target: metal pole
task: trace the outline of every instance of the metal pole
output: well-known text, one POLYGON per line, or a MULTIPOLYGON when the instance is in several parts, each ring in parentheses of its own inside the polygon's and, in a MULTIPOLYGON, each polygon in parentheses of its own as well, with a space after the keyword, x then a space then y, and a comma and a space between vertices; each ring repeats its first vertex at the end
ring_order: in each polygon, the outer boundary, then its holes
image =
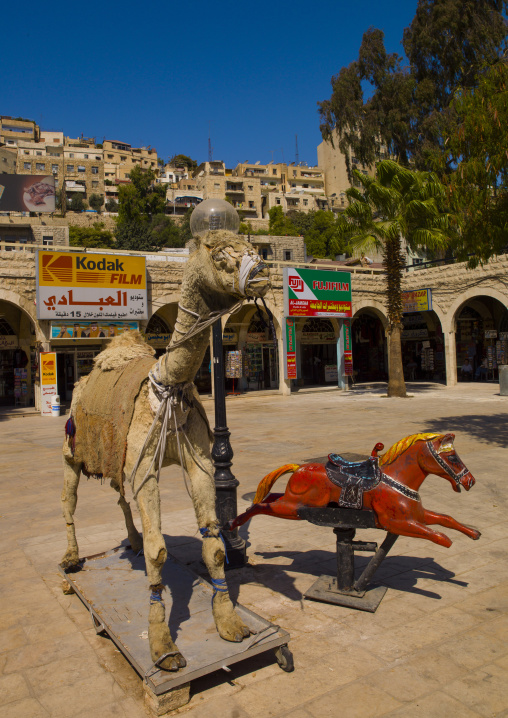
POLYGON ((216 491, 216 509, 219 522, 226 545, 228 561, 225 568, 238 568, 244 566, 247 562, 245 541, 239 536, 238 529, 230 531, 221 528, 237 516, 237 487, 239 483, 231 471, 233 452, 229 439, 230 433, 227 426, 222 335, 222 324, 220 320, 215 322, 212 329, 213 343, 214 399, 215 411, 214 441, 211 454, 215 469, 214 475, 216 491))

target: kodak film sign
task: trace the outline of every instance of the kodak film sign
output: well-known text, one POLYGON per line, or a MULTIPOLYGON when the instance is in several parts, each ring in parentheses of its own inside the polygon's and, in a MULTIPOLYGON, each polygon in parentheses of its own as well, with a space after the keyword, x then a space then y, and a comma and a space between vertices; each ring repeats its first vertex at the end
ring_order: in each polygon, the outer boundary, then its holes
POLYGON ((350 272, 340 272, 321 270, 284 268, 284 304, 285 316, 326 317, 335 317, 348 318, 352 317, 351 276, 350 272))
POLYGON ((37 282, 37 315, 38 319, 63 320, 117 320, 129 321, 147 319, 147 289, 145 257, 121 255, 69 252, 38 251, 36 260, 37 282))

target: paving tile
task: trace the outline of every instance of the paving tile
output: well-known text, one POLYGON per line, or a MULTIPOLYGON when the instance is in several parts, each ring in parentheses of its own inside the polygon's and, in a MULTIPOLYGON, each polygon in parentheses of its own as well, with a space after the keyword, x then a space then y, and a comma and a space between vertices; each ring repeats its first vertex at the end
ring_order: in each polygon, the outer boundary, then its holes
POLYGON ((468 674, 461 679, 455 680, 443 689, 450 695, 464 703, 472 710, 485 717, 495 716, 500 712, 508 709, 508 691, 505 671, 498 665, 490 664, 468 674))
POLYGON ((34 644, 28 644, 17 650, 7 652, 7 660, 4 669, 4 673, 12 673, 42 665, 76 653, 80 653, 87 645, 86 641, 80 633, 74 633, 62 637, 55 641, 44 641, 34 644))
POLYGON ((480 714, 468 708, 464 704, 452 697, 441 692, 436 692, 407 704, 402 708, 389 714, 389 718, 449 718, 456 716, 462 718, 480 718, 480 714))
POLYGON ((8 704, 2 708, 2 718, 46 718, 50 715, 38 701, 32 698, 27 698, 8 704))
POLYGON ((12 674, 0 677, 0 707, 12 702, 21 700, 30 697, 30 692, 29 687, 24 677, 20 674, 12 674))
POLYGON ((102 710, 102 705, 109 705, 126 697, 111 675, 105 674, 94 676, 92 685, 89 679, 85 679, 67 684, 53 691, 46 692, 40 696, 39 700, 42 706, 52 715, 64 717, 70 717, 88 711, 89 715, 97 709, 102 710))
POLYGON ((20 625, 15 625, 5 630, 0 631, 0 653, 14 650, 23 646, 28 642, 27 636, 20 625))
POLYGON ((385 692, 365 681, 361 681, 337 690, 331 691, 320 697, 305 704, 305 708, 316 718, 337 718, 338 713, 349 718, 372 718, 384 715, 393 711, 400 706, 399 702, 385 692))
POLYGON ((94 677, 102 675, 105 667, 101 666, 96 656, 91 651, 86 654, 80 653, 55 660, 40 666, 33 667, 25 672, 27 678, 34 696, 39 698, 47 692, 54 691, 66 686, 75 684, 88 678, 93 681, 94 677))
POLYGON ((508 643, 501 638, 496 637, 496 632, 483 632, 483 623, 477 630, 471 631, 459 636, 454 636, 452 640, 436 647, 440 654, 447 656, 455 662, 467 669, 472 670, 481 666, 492 662, 508 654, 508 643))

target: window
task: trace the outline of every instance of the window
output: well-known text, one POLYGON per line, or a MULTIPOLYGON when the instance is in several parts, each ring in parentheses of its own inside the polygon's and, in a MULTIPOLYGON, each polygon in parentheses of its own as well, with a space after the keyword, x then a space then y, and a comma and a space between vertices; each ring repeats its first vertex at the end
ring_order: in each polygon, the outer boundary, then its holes
POLYGON ((69 156, 70 158, 74 158, 74 153, 70 153, 69 156))
POLYGON ((36 151, 35 155, 36 154, 38 156, 42 156, 43 152, 42 154, 42 151, 36 151))
POLYGON ((43 236, 43 246, 49 246, 53 245, 53 236, 43 236))
POLYGON ((293 171, 293 177, 296 178, 297 176, 297 171, 293 171))
POLYGON ((214 183, 214 189, 220 189, 220 184, 218 183, 214 183))
POLYGON ((101 157, 99 156, 95 156, 96 161, 97 160, 101 160, 101 157))
POLYGON ((99 184, 99 182, 97 181, 92 181, 92 188, 97 188, 99 184))
POLYGON ((291 250, 284 250, 284 261, 291 261, 292 257, 292 253, 291 250))
POLYGON ((77 171, 80 173, 85 173, 86 169, 85 166, 81 165, 78 165, 77 167, 77 171))
POLYGON ((45 171, 45 164, 43 163, 36 163, 36 170, 39 171, 45 171))
POLYGON ((96 166, 92 166, 91 170, 92 174, 98 174, 99 168, 96 166))
POLYGON ((52 169, 52 173, 58 173, 58 165, 56 164, 52 164, 51 169, 52 169))
POLYGON ((29 151, 28 150, 24 150, 24 154, 27 155, 29 155, 29 151))
POLYGON ((88 154, 84 154, 84 159, 88 159, 88 154))
POLYGON ((31 170, 31 163, 29 162, 25 162, 24 165, 24 170, 31 170))
POLYGON ((113 159, 114 157, 114 155, 113 154, 109 154, 106 156, 110 159, 113 159))
POLYGON ((277 175, 277 169, 273 169, 272 172, 273 175, 277 175))
POLYGON ((261 255, 262 259, 267 260, 268 258, 268 250, 267 248, 263 248, 261 251, 261 255))
POLYGON ((276 198, 276 204, 280 205, 281 203, 280 198, 276 198))
POLYGON ((74 165, 67 165, 66 167, 66 171, 70 173, 74 172, 74 165))
POLYGON ((253 191, 253 186, 249 185, 248 188, 249 191, 253 191))
POLYGON ((127 157, 126 156, 122 156, 120 157, 121 161, 126 161, 127 159, 127 157))
POLYGON ((255 208, 255 206, 254 201, 249 201, 249 208, 255 208))
POLYGON ((303 201, 304 206, 308 206, 308 201, 309 200, 305 199, 303 201))

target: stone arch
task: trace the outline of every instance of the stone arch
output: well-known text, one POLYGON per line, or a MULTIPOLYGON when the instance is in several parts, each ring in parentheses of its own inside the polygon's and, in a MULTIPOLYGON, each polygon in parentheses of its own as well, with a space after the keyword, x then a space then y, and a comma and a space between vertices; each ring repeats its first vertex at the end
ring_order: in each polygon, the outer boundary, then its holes
MULTIPOLYGON (((453 333, 456 329, 456 319, 460 311, 466 303, 471 303, 471 300, 479 299, 482 297, 489 297, 498 300, 506 309, 508 306, 508 297, 498 290, 494 288, 484 287, 474 287, 463 292, 451 305, 446 315, 447 325, 447 330, 453 333)), ((475 301, 474 308, 478 311, 478 307, 481 303, 479 301, 477 306, 475 301)), ((485 312, 484 306, 481 313, 485 312)))
POLYGON ((381 322, 385 331, 388 329, 388 319, 385 306, 376 300, 369 299, 365 299, 354 303, 353 308, 354 312, 352 318, 353 321, 361 311, 368 311, 375 315, 381 322))
POLYGON ((0 288, 0 301, 8 302, 21 311, 23 315, 28 317, 35 329, 35 336, 37 341, 43 342, 48 341, 42 328, 37 318, 35 303, 31 303, 27 298, 9 289, 0 288))

